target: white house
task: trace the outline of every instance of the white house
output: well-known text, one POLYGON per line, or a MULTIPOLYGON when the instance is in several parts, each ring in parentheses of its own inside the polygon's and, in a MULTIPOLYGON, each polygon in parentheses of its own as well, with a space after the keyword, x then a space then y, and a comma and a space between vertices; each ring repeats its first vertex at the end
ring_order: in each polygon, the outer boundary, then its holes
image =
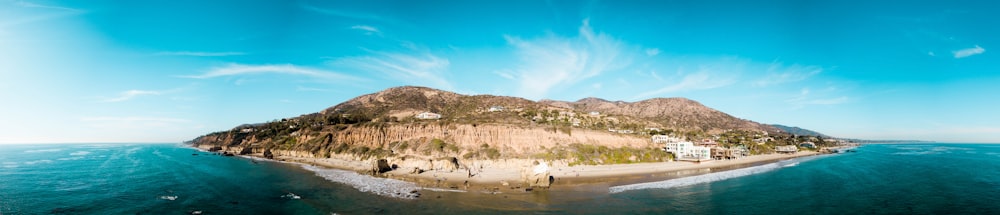
POLYGON ((665 147, 664 150, 669 153, 673 154, 675 158, 679 158, 686 157, 689 151, 692 147, 694 147, 693 143, 685 141, 681 142, 669 142, 665 143, 665 147))
POLYGON ((679 142, 683 141, 682 139, 674 137, 672 137, 668 135, 652 135, 652 139, 653 143, 664 143, 675 142, 679 142))
POLYGON ((440 119, 441 117, 441 115, 436 113, 428 112, 424 112, 417 114, 415 117, 418 119, 440 119))
POLYGON ((487 110, 490 112, 500 112, 504 110, 504 107, 502 106, 492 106, 487 110))
POLYGON ((600 112, 596 111, 593 111, 589 112, 589 115, 594 116, 599 116, 600 114, 600 112))
POLYGON ((673 154, 676 160, 691 161, 697 161, 699 162, 712 160, 712 154, 711 147, 701 146, 695 146, 695 144, 689 141, 684 141, 680 138, 672 137, 668 135, 653 135, 651 140, 655 143, 665 143, 664 151, 673 154))

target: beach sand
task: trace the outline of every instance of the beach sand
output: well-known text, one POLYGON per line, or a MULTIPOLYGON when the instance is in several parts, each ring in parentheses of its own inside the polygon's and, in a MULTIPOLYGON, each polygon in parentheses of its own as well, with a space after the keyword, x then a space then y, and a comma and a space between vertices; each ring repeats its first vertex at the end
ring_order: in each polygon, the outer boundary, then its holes
MULTIPOLYGON (((571 166, 560 162, 548 163, 551 176, 555 179, 553 187, 603 182, 615 184, 636 183, 647 182, 712 170, 725 169, 731 169, 776 162, 782 160, 819 154, 813 151, 801 151, 793 154, 777 154, 755 155, 733 160, 718 160, 698 163, 682 161, 649 163, 603 165, 581 165, 571 166)), ((383 174, 388 178, 412 182, 422 187, 467 190, 492 190, 508 188, 513 189, 520 189, 527 186, 522 183, 521 172, 526 168, 530 168, 531 159, 508 159, 496 161, 470 161, 464 165, 469 168, 450 171, 432 170, 417 174, 410 173, 410 170, 394 170, 383 174)), ((277 157, 281 160, 330 168, 363 172, 371 168, 370 162, 346 160, 330 158, 277 157)))

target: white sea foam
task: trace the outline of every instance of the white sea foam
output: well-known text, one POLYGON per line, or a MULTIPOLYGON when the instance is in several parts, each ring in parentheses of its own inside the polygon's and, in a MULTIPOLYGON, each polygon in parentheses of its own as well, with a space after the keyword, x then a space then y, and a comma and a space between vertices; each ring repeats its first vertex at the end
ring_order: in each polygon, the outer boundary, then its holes
POLYGON ((973 150, 969 148, 957 147, 939 146, 933 147, 928 146, 926 147, 895 147, 898 149, 908 150, 908 151, 892 153, 898 155, 921 155, 938 154, 951 153, 957 151, 964 151, 968 152, 973 150))
POLYGON ((643 183, 615 186, 609 188, 609 193, 617 193, 631 190, 650 189, 666 189, 720 181, 740 177, 763 173, 787 167, 792 167, 797 166, 801 161, 815 159, 817 156, 795 159, 751 167, 726 171, 673 179, 663 181, 643 183))
POLYGON ((3 162, 2 164, 4 165, 1 165, 5 168, 16 168, 18 167, 17 162, 3 162))
POLYGON ((411 199, 420 196, 415 191, 420 189, 415 183, 364 175, 351 171, 322 168, 310 165, 302 165, 303 168, 314 172, 318 175, 330 181, 349 185, 360 191, 373 193, 379 195, 398 198, 411 199))
POLYGON ((468 192, 464 190, 454 189, 450 189, 436 188, 424 187, 420 189, 427 190, 438 192, 458 192, 463 193, 468 192))
POLYGON ((32 153, 49 152, 54 152, 63 150, 64 149, 55 148, 53 149, 44 149, 28 150, 23 152, 28 153, 32 153))
POLYGON ((92 153, 88 151, 78 151, 76 152, 70 153, 70 155, 75 156, 82 156, 92 153))
POLYGON ((23 163, 27 165, 41 164, 50 163, 54 163, 52 162, 54 161, 45 159, 46 160, 43 160, 29 161, 23 163))
POLYGON ((76 157, 71 157, 59 158, 56 160, 64 161, 73 160, 77 160, 84 159, 84 157, 78 156, 76 157))

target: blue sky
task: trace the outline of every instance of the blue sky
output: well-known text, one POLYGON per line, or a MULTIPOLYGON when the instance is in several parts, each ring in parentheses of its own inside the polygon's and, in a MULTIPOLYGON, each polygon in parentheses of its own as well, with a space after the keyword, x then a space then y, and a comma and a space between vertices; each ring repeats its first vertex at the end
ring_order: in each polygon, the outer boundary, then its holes
POLYGON ((798 126, 840 137, 876 139, 914 139, 956 142, 1000 142, 1000 69, 994 47, 1000 47, 1000 6, 986 1, 899 2, 890 1, 356 1, 0 1, 0 120, 0 143, 69 142, 178 142, 245 123, 261 122, 315 112, 362 94, 402 85, 420 85, 467 94, 489 94, 573 101, 587 97, 634 101, 658 97, 686 97, 735 116, 759 122, 798 126))

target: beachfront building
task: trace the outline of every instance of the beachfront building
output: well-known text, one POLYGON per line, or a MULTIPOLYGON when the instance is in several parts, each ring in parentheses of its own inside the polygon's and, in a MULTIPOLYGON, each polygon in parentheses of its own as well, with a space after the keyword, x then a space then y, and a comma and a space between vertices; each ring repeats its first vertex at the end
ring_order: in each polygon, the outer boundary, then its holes
POLYGON ((749 156, 749 150, 745 146, 739 145, 741 146, 736 146, 727 148, 721 147, 712 147, 712 158, 717 160, 732 159, 739 159, 744 157, 749 156))
POLYGON ((798 151, 798 148, 794 145, 785 145, 783 146, 776 146, 775 149, 777 152, 782 153, 794 153, 798 151))
POLYGON ((711 152, 711 148, 703 146, 693 146, 688 149, 686 156, 682 156, 677 160, 688 161, 697 161, 695 162, 712 161, 711 152))
POLYGON ((695 161, 699 162, 712 160, 712 152, 711 147, 697 146, 693 143, 688 141, 684 141, 680 138, 673 137, 666 135, 653 135, 652 139, 654 143, 664 143, 664 151, 673 154, 676 160, 687 161, 695 161))
POLYGON ((417 114, 415 117, 418 119, 440 119, 441 117, 441 115, 436 113, 428 112, 424 112, 417 114))

